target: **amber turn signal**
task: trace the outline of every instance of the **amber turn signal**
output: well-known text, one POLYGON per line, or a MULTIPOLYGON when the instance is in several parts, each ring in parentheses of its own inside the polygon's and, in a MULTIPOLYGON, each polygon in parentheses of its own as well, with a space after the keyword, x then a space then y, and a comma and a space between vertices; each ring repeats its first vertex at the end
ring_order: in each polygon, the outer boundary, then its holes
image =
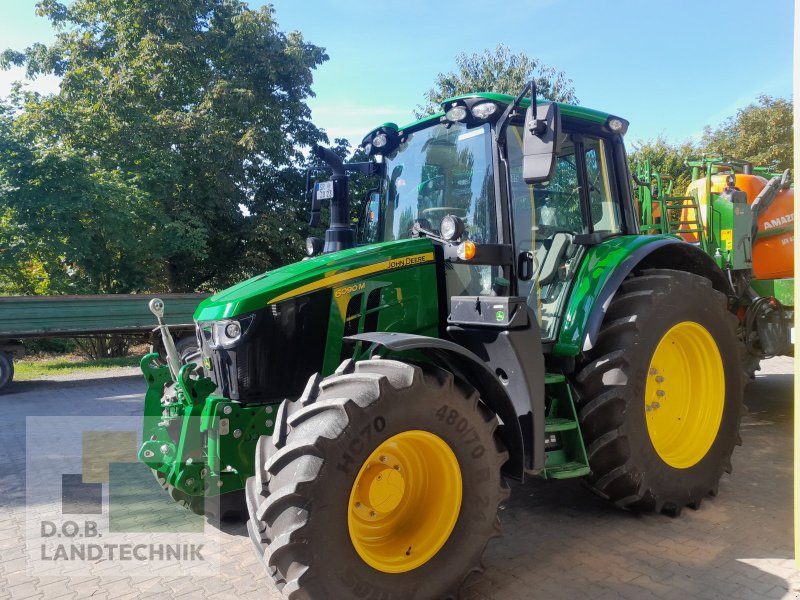
POLYGON ((476 253, 477 247, 475 243, 468 240, 463 242, 458 246, 457 250, 457 254, 460 260, 472 260, 476 253))

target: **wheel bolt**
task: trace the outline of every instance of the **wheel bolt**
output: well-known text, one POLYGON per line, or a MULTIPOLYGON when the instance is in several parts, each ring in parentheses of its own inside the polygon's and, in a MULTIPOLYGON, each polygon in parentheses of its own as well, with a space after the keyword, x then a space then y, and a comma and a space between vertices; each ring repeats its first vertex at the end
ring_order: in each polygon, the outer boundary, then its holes
POLYGON ((362 504, 360 502, 356 502, 355 505, 356 508, 361 508, 362 504))
POLYGON ((170 449, 168 445, 167 444, 163 444, 160 448, 161 453, 165 455, 168 454, 170 449))
POLYGON ((370 511, 370 513, 369 514, 371 518, 375 518, 376 516, 376 515, 375 511, 370 511))
POLYGON ((655 381, 659 383, 661 383, 664 381, 664 377, 659 375, 660 376, 656 376, 655 381))
POLYGON ((659 371, 655 368, 651 368, 650 367, 649 372, 652 375, 656 375, 658 372, 659 371))
POLYGON ((666 394, 664 390, 657 390, 656 393, 656 395, 660 397, 664 397, 666 394))
POLYGON ((232 410, 232 408, 230 405, 226 405, 223 409, 224 414, 228 415, 231 414, 232 410))
POLYGON ((380 458, 380 462, 384 462, 385 463, 387 461, 387 457, 385 456, 381 456, 380 458))
POLYGON ((186 483, 187 486, 193 486, 194 484, 194 479, 192 478, 188 478, 190 479, 187 479, 185 483, 186 483))

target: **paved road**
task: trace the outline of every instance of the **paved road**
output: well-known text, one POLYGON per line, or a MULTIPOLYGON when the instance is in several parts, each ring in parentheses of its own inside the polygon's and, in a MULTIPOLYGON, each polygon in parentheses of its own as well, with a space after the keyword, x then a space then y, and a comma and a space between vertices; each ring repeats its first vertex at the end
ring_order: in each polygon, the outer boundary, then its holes
MULTIPOLYGON (((699 511, 687 511, 677 520, 658 515, 633 515, 611 508, 572 481, 517 484, 500 514, 505 536, 491 544, 484 559, 486 571, 469 582, 464 595, 470 600, 541 598, 552 600, 580 598, 613 599, 800 599, 800 576, 792 562, 791 454, 793 360, 773 359, 747 390, 748 415, 744 418, 742 430, 744 445, 734 453, 734 475, 723 478, 718 498, 707 500, 699 511)), ((220 534, 221 558, 217 575, 175 577, 170 567, 130 577, 110 563, 85 576, 47 575, 25 558, 26 513, 25 432, 40 416, 86 417, 106 415, 135 418, 140 414, 144 383, 136 376, 65 381, 16 382, 0 400, 4 415, 0 436, 0 598, 227 598, 272 600, 280 598, 262 571, 241 526, 229 526, 220 534)), ((57 509, 50 503, 32 501, 29 493, 27 518, 46 516, 57 509)), ((64 450, 44 441, 35 448, 36 452, 53 457, 64 450)), ((75 421, 63 420, 65 428, 75 427, 75 421)))

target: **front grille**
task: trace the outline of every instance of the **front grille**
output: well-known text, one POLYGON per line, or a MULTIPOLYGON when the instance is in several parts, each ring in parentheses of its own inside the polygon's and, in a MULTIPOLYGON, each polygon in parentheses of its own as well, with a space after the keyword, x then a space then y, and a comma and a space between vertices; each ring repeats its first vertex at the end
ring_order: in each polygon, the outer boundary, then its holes
POLYGON ((322 369, 330 309, 330 289, 272 304, 254 313, 254 320, 235 348, 210 348, 208 341, 201 335, 204 356, 210 360, 211 370, 207 373, 217 385, 217 393, 228 398, 245 403, 256 403, 280 400, 300 396, 310 376, 322 369))

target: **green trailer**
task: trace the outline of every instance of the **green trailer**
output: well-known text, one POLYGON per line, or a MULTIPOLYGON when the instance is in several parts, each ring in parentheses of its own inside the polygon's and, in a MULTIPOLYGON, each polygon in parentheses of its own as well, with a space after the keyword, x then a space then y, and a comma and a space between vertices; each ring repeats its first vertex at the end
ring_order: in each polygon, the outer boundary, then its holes
MULTIPOLYGON (((153 329, 153 315, 148 308, 149 301, 157 296, 146 294, 110 294, 104 295, 31 296, 12 296, 0 297, 0 390, 13 380, 13 360, 24 356, 23 340, 27 338, 72 337, 88 337, 107 334, 140 335, 149 337, 153 329)), ((165 316, 167 324, 175 329, 179 344, 184 354, 190 351, 195 337, 192 316, 199 303, 210 294, 165 294, 160 296, 169 302, 169 309, 165 316)), ((155 336, 156 348, 160 345, 160 337, 155 336)))

